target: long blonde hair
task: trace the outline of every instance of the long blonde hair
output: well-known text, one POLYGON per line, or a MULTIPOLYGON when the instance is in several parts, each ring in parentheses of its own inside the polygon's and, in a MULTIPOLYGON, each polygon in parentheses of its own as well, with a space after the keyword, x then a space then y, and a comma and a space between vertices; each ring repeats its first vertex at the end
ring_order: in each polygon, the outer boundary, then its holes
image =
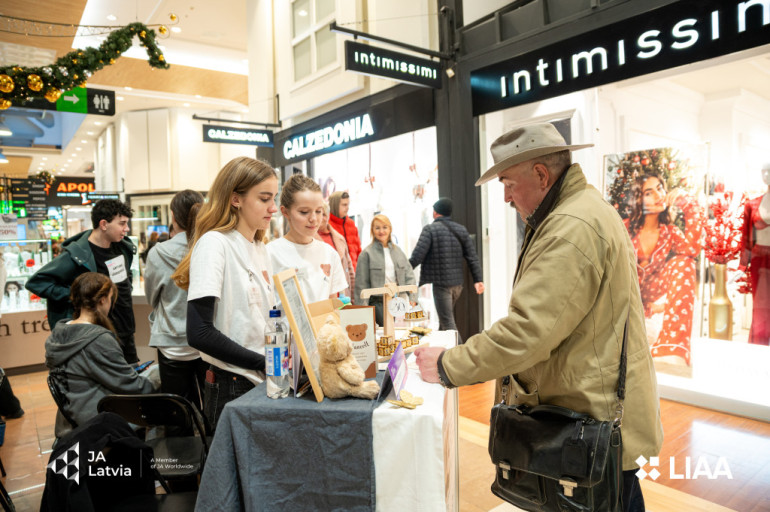
MULTIPOLYGON (((247 157, 238 157, 227 163, 220 171, 214 181, 207 197, 208 201, 201 207, 194 225, 191 248, 197 243, 204 234, 210 231, 226 232, 236 229, 239 219, 239 210, 232 205, 231 199, 233 194, 245 195, 251 188, 270 178, 277 178, 276 171, 266 162, 247 157)), ((189 286, 189 275, 192 250, 190 250, 185 256, 171 277, 180 288, 187 290, 189 286)), ((253 240, 261 242, 265 235, 265 230, 257 230, 253 240)))

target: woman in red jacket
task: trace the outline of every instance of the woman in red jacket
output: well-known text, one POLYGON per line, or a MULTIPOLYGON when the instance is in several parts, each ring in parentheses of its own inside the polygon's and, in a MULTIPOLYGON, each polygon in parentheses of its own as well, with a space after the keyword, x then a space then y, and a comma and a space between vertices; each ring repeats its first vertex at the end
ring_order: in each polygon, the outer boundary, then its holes
POLYGON ((342 234, 346 241, 352 261, 354 271, 361 251, 361 244, 357 227, 351 218, 347 216, 348 213, 350 200, 348 192, 336 191, 329 198, 329 205, 330 209, 329 222, 338 233, 342 234))

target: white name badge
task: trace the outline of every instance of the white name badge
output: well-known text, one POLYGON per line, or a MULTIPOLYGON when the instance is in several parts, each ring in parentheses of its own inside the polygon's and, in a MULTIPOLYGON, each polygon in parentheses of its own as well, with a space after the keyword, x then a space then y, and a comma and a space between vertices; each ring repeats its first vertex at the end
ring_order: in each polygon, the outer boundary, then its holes
POLYGON ((127 279, 128 275, 125 263, 125 259, 123 255, 121 255, 116 257, 105 262, 108 270, 110 279, 116 284, 122 282, 127 279))

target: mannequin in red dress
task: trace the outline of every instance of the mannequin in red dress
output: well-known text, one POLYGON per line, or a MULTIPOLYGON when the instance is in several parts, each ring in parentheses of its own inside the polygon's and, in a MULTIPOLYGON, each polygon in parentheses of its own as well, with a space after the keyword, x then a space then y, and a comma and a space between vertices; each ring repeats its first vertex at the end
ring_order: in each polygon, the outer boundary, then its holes
POLYGON ((744 213, 744 222, 742 236, 742 249, 740 264, 740 270, 748 271, 752 289, 753 305, 752 321, 749 342, 755 344, 770 345, 770 163, 766 163, 762 169, 762 180, 769 188, 763 195, 746 202, 744 213))

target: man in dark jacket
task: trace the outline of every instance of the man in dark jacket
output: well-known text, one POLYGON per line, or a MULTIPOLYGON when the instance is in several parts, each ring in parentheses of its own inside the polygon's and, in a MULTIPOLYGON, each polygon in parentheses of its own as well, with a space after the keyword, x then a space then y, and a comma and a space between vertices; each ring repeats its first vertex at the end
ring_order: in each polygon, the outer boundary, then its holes
POLYGON ((123 202, 109 199, 96 202, 91 213, 93 229, 78 234, 64 241, 61 254, 34 274, 27 282, 25 286, 29 291, 47 300, 48 321, 52 331, 59 320, 72 317, 73 310, 69 299, 71 282, 84 272, 97 272, 109 276, 118 288, 118 298, 109 316, 114 325, 127 362, 132 365, 138 361, 134 339, 135 323, 131 294, 132 290, 132 277, 130 268, 137 249, 126 236, 133 211, 123 202))
POLYGON ((466 228, 451 220, 452 202, 447 198, 440 198, 434 205, 434 222, 425 226, 413 251, 409 261, 413 268, 421 265, 419 285, 432 283, 434 301, 438 316, 440 330, 457 330, 454 315, 454 308, 463 288, 463 259, 467 262, 474 281, 474 286, 477 294, 483 294, 484 288, 482 270, 475 248, 466 228))

